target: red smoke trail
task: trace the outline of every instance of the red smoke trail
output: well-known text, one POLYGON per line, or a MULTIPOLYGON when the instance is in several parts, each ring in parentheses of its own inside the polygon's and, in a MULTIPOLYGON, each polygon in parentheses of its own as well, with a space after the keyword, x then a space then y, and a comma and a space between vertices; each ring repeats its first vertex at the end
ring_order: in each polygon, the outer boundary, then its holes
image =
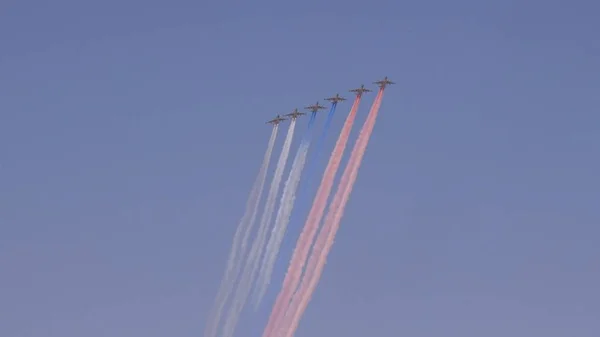
POLYGON ((281 327, 284 333, 281 337, 289 337, 293 336, 301 317, 304 312, 320 278, 326 261, 327 256, 332 246, 344 212, 346 204, 349 198, 359 170, 364 154, 375 124, 383 95, 383 89, 380 89, 352 152, 351 156, 342 176, 338 189, 333 199, 322 229, 316 241, 306 269, 305 274, 299 289, 295 294, 289 309, 285 316, 285 322, 281 327))
POLYGON ((277 298, 272 312, 267 325, 262 336, 265 337, 270 336, 274 328, 276 328, 282 319, 291 298, 292 292, 296 290, 313 241, 324 212, 331 191, 335 176, 338 170, 356 115, 357 110, 361 100, 361 96, 357 96, 354 101, 353 105, 349 114, 346 119, 328 163, 308 217, 298 241, 285 277, 282 288, 277 298))

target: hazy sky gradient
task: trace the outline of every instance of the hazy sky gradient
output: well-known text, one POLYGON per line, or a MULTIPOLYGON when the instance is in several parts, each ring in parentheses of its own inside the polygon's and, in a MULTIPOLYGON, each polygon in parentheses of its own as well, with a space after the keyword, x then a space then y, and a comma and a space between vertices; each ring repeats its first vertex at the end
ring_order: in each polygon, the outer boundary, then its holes
MULTIPOLYGON (((295 2, 269 1, 225 2, 133 0, 79 1, 2 1, 0 10, 0 337, 200 337, 220 281, 233 235, 271 130, 265 120, 340 92, 350 98, 346 90, 388 76, 399 83, 386 92, 378 122, 321 283, 301 323, 296 337, 322 336, 593 337, 600 336, 600 209, 600 76, 599 4, 595 1, 308 1, 295 2)), ((256 316, 246 311, 236 336, 260 336, 311 202, 305 194, 299 199, 266 302, 256 316)), ((351 103, 340 104, 320 164, 321 172, 351 103)), ((362 125, 374 94, 363 101, 353 136, 362 125)), ((325 118, 320 115, 314 134, 318 135, 325 118)), ((307 119, 298 124, 299 136, 306 126, 307 119)))

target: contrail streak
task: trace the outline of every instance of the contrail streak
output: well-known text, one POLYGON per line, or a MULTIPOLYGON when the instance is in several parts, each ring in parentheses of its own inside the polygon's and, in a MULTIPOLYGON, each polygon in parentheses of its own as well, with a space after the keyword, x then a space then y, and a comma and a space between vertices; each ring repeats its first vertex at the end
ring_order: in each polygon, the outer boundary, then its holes
POLYGON ((315 119, 317 113, 313 112, 310 117, 308 127, 295 157, 287 180, 285 184, 275 222, 266 250, 260 270, 257 285, 257 289, 258 295, 256 296, 255 309, 256 310, 265 294, 271 279, 273 269, 282 241, 287 229, 294 206, 296 194, 306 160, 311 141, 312 129, 315 119))
POLYGON ((237 228, 235 233, 231 250, 227 263, 227 267, 216 298, 215 303, 204 334, 205 337, 215 337, 224 306, 232 290, 234 282, 237 278, 240 272, 241 266, 239 257, 244 256, 249 235, 253 226, 264 187, 267 172, 278 131, 278 125, 274 125, 259 172, 256 178, 246 204, 246 208, 237 228), (240 248, 240 239, 242 241, 240 248), (241 250, 238 254, 239 248, 241 250))
POLYGON ((296 289, 300 280, 301 274, 313 241, 325 209, 327 201, 331 191, 335 176, 339 167, 356 115, 362 97, 357 96, 343 126, 326 168, 306 222, 298 240, 284 280, 282 288, 277 298, 272 312, 262 337, 270 336, 273 330, 277 328, 285 313, 292 294, 296 289))
POLYGON ((365 123, 360 133, 357 141, 353 149, 351 156, 342 176, 338 189, 333 199, 320 234, 316 242, 308 263, 307 269, 298 291, 293 298, 285 318, 287 324, 282 325, 282 329, 285 333, 281 337, 292 337, 307 306, 310 300, 322 273, 329 252, 333 244, 336 233, 339 228, 341 219, 350 196, 371 135, 374 127, 383 96, 384 88, 380 89, 365 123))
POLYGON ((245 304, 253 282, 256 276, 258 269, 258 262, 264 248, 265 237, 269 225, 271 221, 284 170, 289 154, 295 128, 296 120, 292 118, 283 146, 270 187, 257 235, 252 245, 251 250, 243 270, 241 278, 233 298, 232 303, 223 328, 223 333, 220 337, 231 337, 235 331, 239 316, 245 304))

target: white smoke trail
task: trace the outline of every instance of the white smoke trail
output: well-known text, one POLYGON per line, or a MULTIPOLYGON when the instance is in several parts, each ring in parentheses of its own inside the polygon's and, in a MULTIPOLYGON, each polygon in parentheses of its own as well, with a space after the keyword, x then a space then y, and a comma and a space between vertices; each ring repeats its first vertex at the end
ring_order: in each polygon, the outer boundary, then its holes
POLYGON ((235 233, 232 246, 228 260, 227 267, 216 298, 215 303, 204 334, 205 337, 215 337, 224 306, 233 288, 234 282, 241 270, 241 266, 239 257, 246 255, 245 252, 249 235, 253 226, 264 187, 266 176, 278 131, 278 125, 274 125, 259 172, 256 178, 246 204, 246 209, 239 223, 235 233), (240 247, 240 239, 242 240, 240 247))
POLYGON ((259 278, 257 282, 257 290, 258 294, 255 300, 255 310, 256 310, 265 294, 271 279, 273 269, 282 241, 287 229, 293 209, 296 197, 297 190, 305 163, 310 143, 308 141, 302 143, 299 149, 286 182, 273 229, 268 243, 259 274, 259 278))
POLYGON ((292 119, 290 124, 270 187, 257 235, 252 245, 251 250, 243 270, 241 278, 236 290, 223 327, 223 332, 221 337, 232 337, 234 333, 241 312, 247 300, 247 298, 258 270, 258 262, 263 251, 268 227, 271 222, 284 170, 290 150, 295 128, 296 120, 292 119))

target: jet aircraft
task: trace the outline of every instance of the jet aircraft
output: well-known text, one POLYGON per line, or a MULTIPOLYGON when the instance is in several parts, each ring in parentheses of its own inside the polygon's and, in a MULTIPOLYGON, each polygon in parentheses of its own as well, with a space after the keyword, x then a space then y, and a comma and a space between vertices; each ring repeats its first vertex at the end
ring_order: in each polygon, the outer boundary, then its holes
POLYGON ((346 99, 340 96, 339 97, 339 92, 336 96, 324 99, 334 103, 336 103, 341 101, 345 101, 346 99))
POLYGON ((286 118, 284 118, 279 115, 278 115, 273 119, 271 120, 266 122, 266 124, 270 124, 275 125, 279 124, 281 122, 286 120, 286 118))
POLYGON ((365 88, 363 83, 360 88, 349 90, 349 92, 354 92, 360 97, 365 92, 370 92, 373 90, 367 89, 365 88))
POLYGON ((325 109, 327 108, 323 106, 320 106, 318 100, 317 103, 314 105, 308 106, 304 108, 307 109, 313 112, 314 113, 318 112, 318 110, 325 109))
POLYGON ((300 116, 304 115, 307 113, 299 112, 298 109, 296 109, 291 113, 287 114, 284 116, 291 118, 291 119, 295 119, 300 116))
POLYGON ((391 85, 396 83, 391 81, 390 81, 387 76, 382 80, 374 82, 373 83, 378 85, 381 89, 384 89, 387 85, 391 85))

